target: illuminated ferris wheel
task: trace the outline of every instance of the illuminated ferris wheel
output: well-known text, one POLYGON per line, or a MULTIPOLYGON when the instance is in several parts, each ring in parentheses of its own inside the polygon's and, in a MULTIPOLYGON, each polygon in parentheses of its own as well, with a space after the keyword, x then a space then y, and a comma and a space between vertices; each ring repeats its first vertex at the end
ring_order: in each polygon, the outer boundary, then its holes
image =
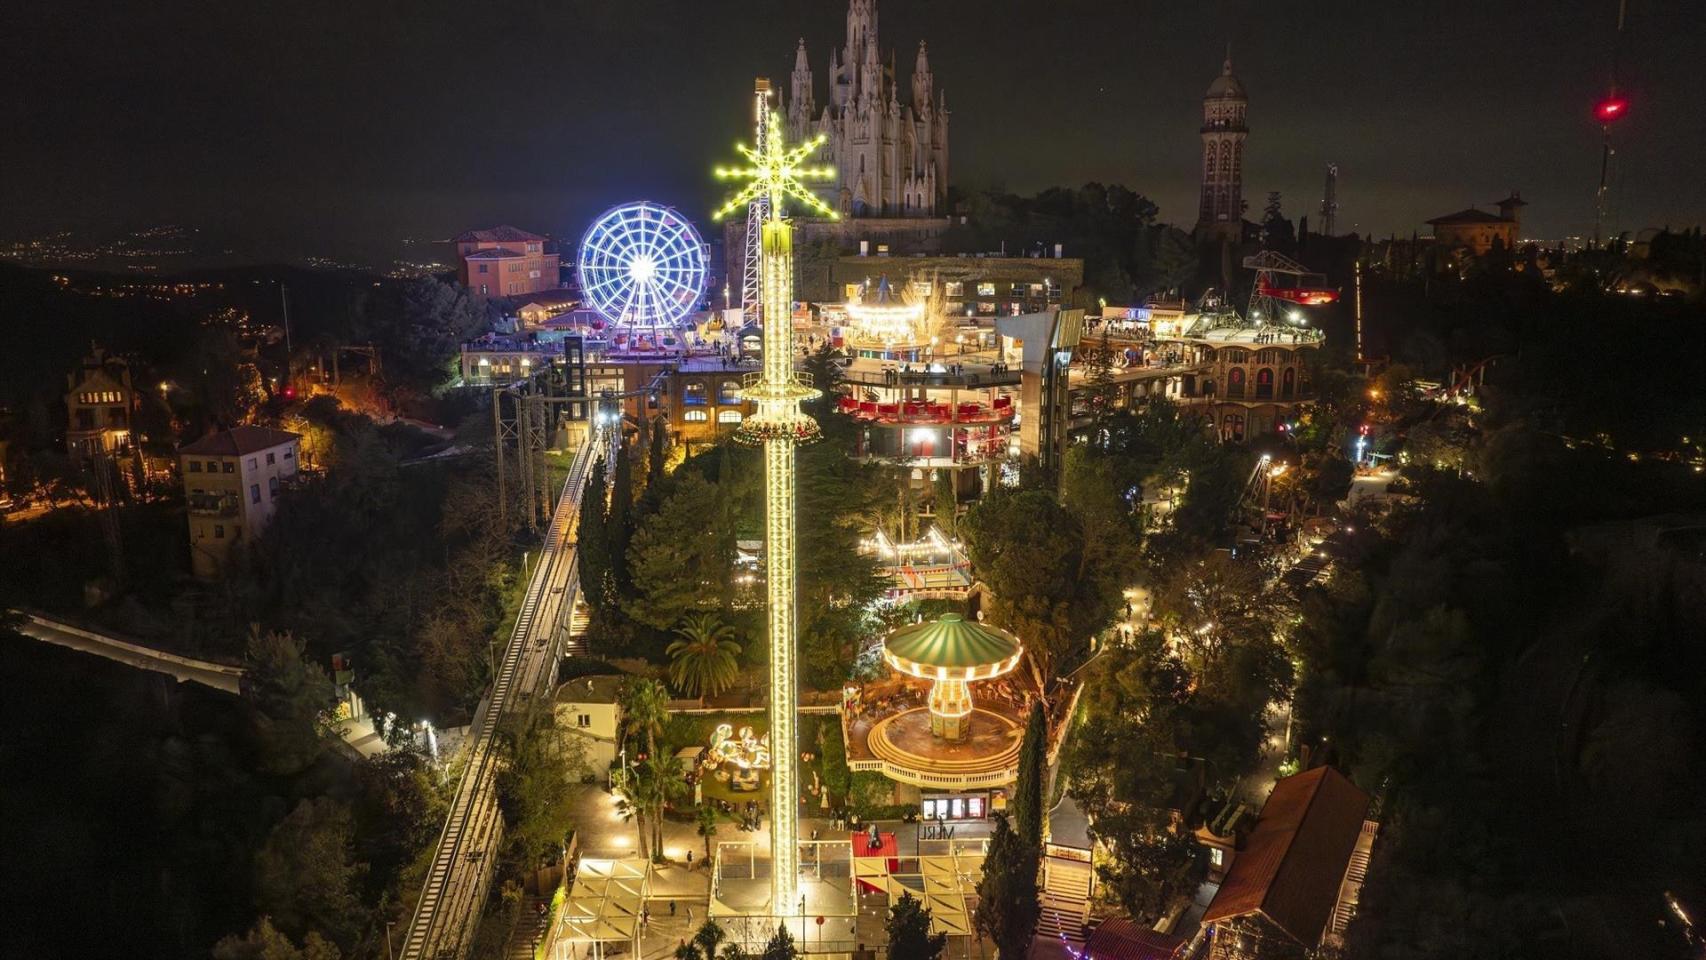
POLYGON ((577 272, 582 292, 593 307, 611 324, 637 330, 674 329, 701 302, 707 279, 707 260, 702 239, 691 223, 673 208, 645 201, 615 206, 595 220, 583 237, 579 249, 577 272))

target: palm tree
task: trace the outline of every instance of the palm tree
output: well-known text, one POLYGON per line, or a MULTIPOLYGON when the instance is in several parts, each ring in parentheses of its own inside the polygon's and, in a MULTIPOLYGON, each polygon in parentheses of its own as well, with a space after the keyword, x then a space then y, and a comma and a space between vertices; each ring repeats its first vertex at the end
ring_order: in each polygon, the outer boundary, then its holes
POLYGON ((617 811, 624 821, 636 820, 637 825, 641 858, 650 859, 647 817, 649 806, 645 787, 633 771, 625 770, 615 785, 617 800, 617 811))
MULTIPOLYGON (((718 829, 718 816, 714 807, 709 802, 700 804, 697 813, 697 823, 696 832, 704 839, 704 862, 708 865, 711 861, 711 842, 718 829)), ((715 944, 709 946, 714 949, 715 944)))
POLYGON ((648 757, 657 755, 657 739, 663 730, 668 718, 668 695, 662 684, 651 678, 633 678, 625 686, 622 696, 623 729, 625 736, 644 737, 648 757))
POLYGON ((698 696, 703 707, 707 697, 718 694, 731 685, 738 674, 737 658, 741 651, 740 645, 734 642, 735 631, 712 613, 690 616, 676 632, 682 638, 671 643, 665 652, 671 657, 669 672, 672 683, 683 692, 698 696))
POLYGON ((651 755, 636 769, 636 800, 645 806, 652 828, 652 856, 660 861, 664 854, 661 825, 665 806, 672 800, 679 798, 686 790, 679 758, 651 755))

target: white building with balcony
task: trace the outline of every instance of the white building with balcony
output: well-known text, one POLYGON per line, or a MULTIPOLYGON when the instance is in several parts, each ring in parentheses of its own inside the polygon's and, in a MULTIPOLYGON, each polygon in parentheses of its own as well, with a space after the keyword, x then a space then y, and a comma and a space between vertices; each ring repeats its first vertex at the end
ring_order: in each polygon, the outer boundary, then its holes
POLYGON ((229 559, 234 545, 257 538, 275 513, 284 483, 297 475, 300 434, 265 427, 242 426, 211 434, 179 448, 180 472, 185 485, 192 568, 196 576, 206 578, 217 576, 229 559))

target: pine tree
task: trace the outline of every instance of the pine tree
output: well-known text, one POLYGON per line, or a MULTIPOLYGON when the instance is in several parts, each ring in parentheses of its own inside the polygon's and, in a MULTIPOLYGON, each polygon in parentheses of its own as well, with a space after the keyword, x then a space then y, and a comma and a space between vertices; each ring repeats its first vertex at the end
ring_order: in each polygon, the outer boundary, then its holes
POLYGON ((888 956, 897 960, 937 960, 945 948, 947 933, 930 933, 931 911, 908 893, 903 892, 899 900, 894 902, 890 909, 886 924, 888 939, 888 956))
POLYGON ((778 924, 777 930, 760 955, 760 960, 795 960, 799 954, 792 936, 784 925, 778 924))
POLYGON ((1047 725, 1046 715, 1042 703, 1038 700, 1033 705, 1022 743, 1017 780, 1014 793, 1013 814, 1015 831, 1029 844, 1040 847, 1042 841, 1047 725))
POLYGON ((1089 379, 1089 393, 1097 423, 1104 423, 1112 413, 1118 389, 1114 381, 1113 351, 1108 330, 1104 327, 1098 344, 1089 379))
POLYGON ((611 599, 607 587, 611 571, 607 509, 607 490, 604 461, 600 458, 593 466, 584 484, 577 523, 576 537, 581 586, 589 607, 595 610, 607 609, 611 599))

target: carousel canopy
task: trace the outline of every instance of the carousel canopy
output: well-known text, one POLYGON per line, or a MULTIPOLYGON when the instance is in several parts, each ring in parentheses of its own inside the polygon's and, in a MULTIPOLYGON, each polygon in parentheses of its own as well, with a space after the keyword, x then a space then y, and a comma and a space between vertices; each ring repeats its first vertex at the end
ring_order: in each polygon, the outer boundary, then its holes
POLYGON ((865 286, 865 291, 859 299, 846 305, 847 314, 852 321, 854 334, 862 340, 886 343, 909 343, 919 337, 919 325, 924 313, 924 305, 920 303, 909 303, 895 294, 886 277, 882 277, 873 291, 868 280, 865 286))
POLYGON ((937 620, 903 627, 890 634, 885 641, 885 659, 898 670, 918 676, 969 679, 982 679, 1000 674, 1015 666, 1023 647, 1018 639, 1006 631, 969 621, 957 614, 946 614, 937 620))

